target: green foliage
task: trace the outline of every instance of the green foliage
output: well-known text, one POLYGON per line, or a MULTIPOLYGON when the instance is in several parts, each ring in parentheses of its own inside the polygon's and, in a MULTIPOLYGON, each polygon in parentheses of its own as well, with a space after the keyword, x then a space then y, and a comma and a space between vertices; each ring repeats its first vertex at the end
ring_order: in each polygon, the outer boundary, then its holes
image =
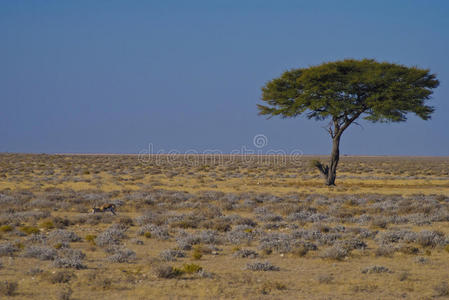
POLYGON ((51 221, 45 221, 41 223, 40 226, 41 228, 48 229, 53 229, 55 226, 53 222, 51 221))
POLYGON ((437 87, 439 83, 434 74, 429 74, 429 70, 383 62, 381 63, 371 59, 356 60, 351 59, 341 61, 331 62, 307 68, 293 69, 270 81, 262 89, 262 100, 268 105, 258 105, 260 114, 273 116, 278 115, 285 118, 298 116, 304 114, 310 119, 323 120, 329 117, 338 120, 341 126, 356 119, 363 114, 365 119, 374 122, 398 122, 405 121, 407 112, 412 112, 426 121, 434 110, 431 106, 425 105, 425 101, 430 99, 432 89, 437 87))
POLYGON ((98 237, 95 235, 87 235, 85 238, 86 241, 94 245, 96 244, 95 241, 95 239, 98 237))
POLYGON ((61 249, 63 246, 63 244, 61 243, 56 243, 54 246, 55 249, 61 249))
POLYGON ((5 232, 9 232, 13 230, 13 227, 10 225, 2 225, 4 226, 0 226, 0 232, 7 233, 5 232))
POLYGON ((428 69, 422 69, 384 62, 381 63, 371 59, 356 60, 352 59, 325 63, 307 68, 300 68, 284 72, 281 76, 270 81, 262 88, 262 100, 265 104, 258 104, 259 114, 286 118, 304 115, 309 119, 322 120, 331 119, 327 129, 333 141, 333 145, 329 164, 325 165, 318 161, 312 161, 313 166, 317 168, 325 179, 326 185, 331 186, 335 185, 336 172, 339 160, 339 145, 342 134, 354 121, 360 117, 371 122, 401 122, 407 120, 406 114, 411 112, 425 120, 429 119, 434 109, 426 104, 439 82, 434 74, 430 74, 428 69))
POLYGON ((30 234, 36 234, 40 232, 38 228, 33 226, 23 226, 22 228, 21 226, 21 231, 29 235, 30 234))
POLYGON ((197 273, 202 270, 202 267, 196 264, 191 263, 193 264, 184 264, 182 270, 183 272, 191 274, 192 273, 197 273))
POLYGON ((203 255, 201 247, 198 246, 193 249, 192 257, 196 260, 197 260, 201 259, 203 255))

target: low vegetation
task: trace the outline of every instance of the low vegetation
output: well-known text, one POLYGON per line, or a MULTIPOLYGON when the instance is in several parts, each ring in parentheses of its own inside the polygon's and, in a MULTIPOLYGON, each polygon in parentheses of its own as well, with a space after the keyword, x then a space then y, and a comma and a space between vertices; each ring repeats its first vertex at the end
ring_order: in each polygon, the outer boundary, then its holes
POLYGON ((99 299, 114 296, 121 298, 175 298, 179 297, 256 298, 297 298, 299 293, 305 298, 368 298, 381 299, 446 297, 448 293, 447 274, 449 267, 449 158, 376 158, 342 157, 337 188, 323 187, 322 180, 310 164, 311 158, 285 162, 265 162, 227 158, 221 162, 210 157, 193 166, 181 157, 174 157, 169 161, 140 161, 134 156, 89 156, 0 154, 0 296, 40 299, 99 299), (109 212, 89 214, 89 208, 111 202, 116 205, 116 217, 109 212))

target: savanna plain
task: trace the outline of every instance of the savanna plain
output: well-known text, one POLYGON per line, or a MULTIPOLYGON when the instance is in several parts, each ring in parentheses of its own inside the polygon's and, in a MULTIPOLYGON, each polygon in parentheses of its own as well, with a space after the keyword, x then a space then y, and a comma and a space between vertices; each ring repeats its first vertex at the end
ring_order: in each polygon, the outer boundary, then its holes
POLYGON ((155 155, 144 157, 132 155, 36 155, 0 153, 0 298, 27 299, 191 299, 199 298, 238 299, 427 299, 449 298, 449 157, 359 157, 345 156, 341 158, 335 187, 326 187, 311 162, 322 157, 155 155), (116 216, 111 212, 90 213, 91 208, 113 203, 116 207, 116 216))

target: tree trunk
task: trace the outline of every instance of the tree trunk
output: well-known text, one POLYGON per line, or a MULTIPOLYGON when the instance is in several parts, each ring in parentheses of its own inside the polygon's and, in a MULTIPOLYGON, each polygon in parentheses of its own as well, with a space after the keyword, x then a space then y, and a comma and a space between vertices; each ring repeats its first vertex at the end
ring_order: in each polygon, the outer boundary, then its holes
POLYGON ((327 173, 325 177, 326 185, 331 186, 335 186, 336 172, 339 160, 339 149, 340 139, 341 135, 336 135, 333 139, 332 151, 331 153, 330 160, 327 173))

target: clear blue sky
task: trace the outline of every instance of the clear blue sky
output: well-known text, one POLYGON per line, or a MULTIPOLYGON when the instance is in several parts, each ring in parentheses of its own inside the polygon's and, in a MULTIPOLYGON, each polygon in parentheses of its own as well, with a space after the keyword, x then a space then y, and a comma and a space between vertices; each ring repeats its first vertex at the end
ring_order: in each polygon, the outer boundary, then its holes
POLYGON ((305 67, 323 62, 347 58, 368 58, 428 68, 437 75, 441 83, 432 100, 436 110, 432 120, 426 122, 411 116, 406 123, 385 125, 361 123, 362 127, 352 126, 343 136, 341 152, 345 154, 372 155, 449 155, 449 1, 243 1, 123 1, 14 1, 0 1, 0 152, 71 153, 137 153, 152 143, 155 150, 219 149, 225 153, 245 145, 251 148, 253 135, 265 134, 270 144, 264 149, 298 149, 307 154, 327 154, 330 150, 330 140, 321 123, 309 120, 266 119, 257 115, 256 103, 260 101, 260 88, 267 81, 294 67, 305 67))

